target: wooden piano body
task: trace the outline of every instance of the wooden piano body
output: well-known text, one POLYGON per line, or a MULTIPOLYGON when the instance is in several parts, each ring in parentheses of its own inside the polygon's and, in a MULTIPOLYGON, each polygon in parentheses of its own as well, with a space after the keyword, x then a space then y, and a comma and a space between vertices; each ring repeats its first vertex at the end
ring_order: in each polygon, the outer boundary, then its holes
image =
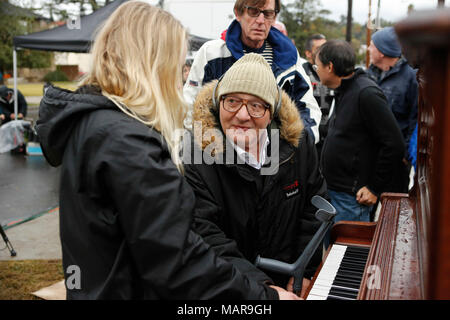
MULTIPOLYGON (((395 28, 408 61, 418 68, 419 98, 417 165, 413 188, 409 194, 384 193, 381 197, 381 211, 377 223, 339 222, 332 229, 331 243, 366 247, 370 247, 369 253, 357 296, 360 300, 401 299, 450 299, 450 9, 441 9, 430 11, 418 12, 397 24, 395 28)), ((321 270, 321 264, 306 295, 308 297, 321 270)), ((325 262, 330 251, 329 249, 323 262, 325 262)))

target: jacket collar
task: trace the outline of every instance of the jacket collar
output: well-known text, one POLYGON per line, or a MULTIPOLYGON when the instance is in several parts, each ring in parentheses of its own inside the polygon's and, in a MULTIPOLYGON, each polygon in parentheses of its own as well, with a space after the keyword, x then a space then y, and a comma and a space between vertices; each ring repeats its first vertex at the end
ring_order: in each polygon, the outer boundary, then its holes
MULTIPOLYGON (((285 70, 296 64, 298 56, 296 47, 289 38, 282 34, 278 29, 271 27, 267 39, 273 48, 274 56, 274 63, 278 65, 281 69, 285 70)), ((240 24, 236 19, 230 25, 226 34, 226 44, 235 59, 239 59, 244 55, 243 48, 243 44, 241 40, 241 34, 242 30, 240 24)))
POLYGON ((341 83, 339 87, 334 90, 339 94, 346 90, 353 82, 353 80, 361 76, 366 75, 366 73, 363 69, 359 68, 356 68, 352 77, 344 79, 341 80, 341 83))
POLYGON ((394 66, 393 65, 390 69, 383 73, 381 69, 372 64, 370 67, 371 71, 375 74, 378 75, 378 79, 375 79, 378 83, 392 75, 397 73, 400 71, 404 64, 407 64, 407 60, 403 57, 401 57, 394 66))

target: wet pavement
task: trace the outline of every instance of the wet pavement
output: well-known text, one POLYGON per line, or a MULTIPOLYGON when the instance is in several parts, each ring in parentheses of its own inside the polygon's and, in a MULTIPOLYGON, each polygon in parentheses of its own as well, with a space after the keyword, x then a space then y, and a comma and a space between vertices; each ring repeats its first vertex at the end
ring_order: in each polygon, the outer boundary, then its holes
POLYGON ((48 164, 43 156, 28 156, 20 154, 14 155, 9 152, 0 154, 0 223, 4 225, 16 220, 25 219, 54 207, 58 205, 59 173, 61 169, 52 167, 48 164))

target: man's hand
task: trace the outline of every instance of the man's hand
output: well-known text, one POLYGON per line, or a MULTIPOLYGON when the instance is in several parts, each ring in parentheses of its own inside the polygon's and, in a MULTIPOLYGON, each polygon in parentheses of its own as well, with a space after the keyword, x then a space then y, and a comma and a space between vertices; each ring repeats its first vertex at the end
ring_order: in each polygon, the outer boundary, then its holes
POLYGON ((369 206, 371 206, 375 204, 377 200, 377 196, 375 196, 372 192, 371 193, 367 187, 363 187, 357 192, 356 196, 356 200, 359 204, 369 206))
POLYGON ((274 289, 278 292, 279 298, 281 300, 303 300, 293 293, 291 292, 289 292, 282 288, 277 286, 271 285, 270 287, 274 289))
MULTIPOLYGON (((306 291, 310 284, 311 280, 307 279, 308 278, 303 278, 302 287, 301 294, 300 292, 300 297, 303 298, 306 293, 306 291)), ((286 290, 293 293, 293 289, 294 277, 291 277, 288 282, 286 290)))

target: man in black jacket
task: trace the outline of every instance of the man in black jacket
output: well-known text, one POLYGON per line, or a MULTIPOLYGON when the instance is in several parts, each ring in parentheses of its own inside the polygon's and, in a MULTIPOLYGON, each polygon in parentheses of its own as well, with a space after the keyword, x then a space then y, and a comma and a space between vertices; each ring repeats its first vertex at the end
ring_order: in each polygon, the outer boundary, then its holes
MULTIPOLYGON (((286 93, 277 90, 276 80, 268 63, 260 55, 251 53, 242 57, 227 71, 214 90, 217 81, 205 86, 194 103, 194 144, 201 149, 203 162, 187 164, 185 176, 192 187, 196 197, 194 216, 195 229, 215 251, 222 258, 233 263, 236 268, 258 282, 265 281, 282 287, 292 284, 287 276, 264 273, 253 265, 257 256, 293 263, 300 255, 320 225, 314 215, 316 211, 310 201, 315 194, 326 196, 326 186, 320 171, 313 137, 305 129, 295 104, 286 93), (209 155, 215 161, 206 161, 209 155), (274 136, 279 131, 279 140, 274 136)), ((312 277, 321 259, 321 251, 318 250, 306 270, 303 288, 307 287, 308 280, 312 277)))
POLYGON ((316 57, 316 63, 315 67, 322 83, 332 89, 336 90, 336 103, 335 110, 330 120, 329 131, 322 150, 321 165, 328 187, 328 192, 332 202, 338 211, 334 221, 346 220, 369 221, 372 207, 389 184, 396 164, 401 163, 405 148, 401 132, 382 91, 361 69, 354 69, 355 61, 355 55, 351 46, 345 41, 332 40, 326 43, 321 47, 316 57))
MULTIPOLYGON (((8 122, 15 119, 14 102, 14 90, 9 88, 6 86, 0 86, 0 124, 8 122)), ((26 116, 27 110, 27 103, 24 97, 20 91, 17 92, 18 106, 18 111, 17 118, 22 119, 26 116)))

